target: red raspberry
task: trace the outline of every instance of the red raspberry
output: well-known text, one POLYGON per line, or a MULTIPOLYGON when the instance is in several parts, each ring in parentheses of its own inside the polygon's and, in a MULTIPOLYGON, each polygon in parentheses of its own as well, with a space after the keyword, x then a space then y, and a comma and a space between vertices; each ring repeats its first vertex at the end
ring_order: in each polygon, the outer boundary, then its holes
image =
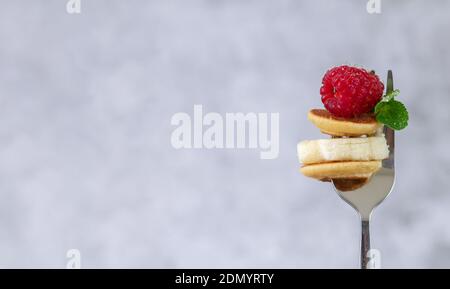
POLYGON ((384 88, 383 83, 379 80, 378 76, 363 69, 344 65, 330 69, 326 73, 323 78, 320 92, 322 101, 326 109, 333 115, 338 117, 353 118, 372 111, 375 106, 380 100, 383 94, 384 88))

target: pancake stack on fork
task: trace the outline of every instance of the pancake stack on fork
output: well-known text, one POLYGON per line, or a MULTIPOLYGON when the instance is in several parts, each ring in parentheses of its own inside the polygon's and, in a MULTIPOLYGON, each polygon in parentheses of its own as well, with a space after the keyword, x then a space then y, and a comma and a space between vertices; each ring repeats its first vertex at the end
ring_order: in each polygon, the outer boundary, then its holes
POLYGON ((313 124, 319 128, 321 132, 332 137, 325 139, 302 141, 297 146, 299 160, 303 165, 300 170, 303 175, 323 181, 333 181, 336 185, 340 185, 347 190, 355 189, 365 184, 370 178, 375 173, 380 169, 382 160, 388 158, 389 152, 384 135, 381 133, 382 129, 382 125, 378 123, 373 115, 367 114, 354 118, 346 118, 336 117, 330 114, 327 110, 321 109, 313 109, 308 113, 308 118, 313 124))

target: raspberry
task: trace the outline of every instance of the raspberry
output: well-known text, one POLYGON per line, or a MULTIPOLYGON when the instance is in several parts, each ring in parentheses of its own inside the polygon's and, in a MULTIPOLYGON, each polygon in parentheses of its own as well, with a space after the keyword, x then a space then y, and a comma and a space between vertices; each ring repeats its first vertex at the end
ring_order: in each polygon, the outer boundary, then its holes
POLYGON ((327 71, 323 78, 320 92, 322 101, 326 109, 334 116, 349 118, 357 117, 365 113, 371 112, 382 97, 384 89, 383 83, 379 80, 378 76, 363 69, 344 65, 344 66, 335 67, 327 71))

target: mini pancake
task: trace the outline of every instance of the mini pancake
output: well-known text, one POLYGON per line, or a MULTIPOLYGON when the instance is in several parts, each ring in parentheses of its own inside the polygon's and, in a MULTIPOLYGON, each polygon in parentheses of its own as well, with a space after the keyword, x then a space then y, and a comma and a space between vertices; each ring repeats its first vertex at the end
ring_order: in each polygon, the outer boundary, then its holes
POLYGON ((354 161, 334 162, 322 163, 306 165, 300 168, 300 172, 306 176, 309 177, 324 181, 328 181, 331 179, 361 179, 370 178, 371 175, 376 172, 382 167, 382 163, 379 159, 375 161, 354 161))
POLYGON ((366 114, 362 116, 355 118, 347 119, 349 118, 344 118, 336 117, 330 114, 327 110, 321 109, 312 109, 308 114, 308 119, 324 133, 332 136, 336 136, 340 137, 344 136, 355 137, 366 135, 370 136, 375 134, 381 125, 377 122, 373 114, 366 114))

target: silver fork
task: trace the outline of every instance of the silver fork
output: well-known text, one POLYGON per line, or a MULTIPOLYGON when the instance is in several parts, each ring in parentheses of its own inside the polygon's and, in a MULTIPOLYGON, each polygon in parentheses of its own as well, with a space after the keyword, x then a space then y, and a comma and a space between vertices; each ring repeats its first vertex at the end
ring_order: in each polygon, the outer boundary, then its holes
MULTIPOLYGON (((337 188, 336 184, 333 181, 333 186, 338 195, 358 212, 361 218, 362 226, 361 253, 361 269, 367 269, 368 263, 370 260, 370 256, 368 256, 370 249, 370 240, 369 225, 372 212, 390 193, 394 185, 395 177, 395 169, 394 165, 395 153, 395 134, 393 130, 385 126, 384 132, 389 149, 389 158, 382 161, 382 168, 374 175, 372 177, 368 183, 358 189, 350 191, 343 191, 337 188)), ((393 91, 393 80, 392 71, 389 69, 387 80, 387 93, 393 91)))

